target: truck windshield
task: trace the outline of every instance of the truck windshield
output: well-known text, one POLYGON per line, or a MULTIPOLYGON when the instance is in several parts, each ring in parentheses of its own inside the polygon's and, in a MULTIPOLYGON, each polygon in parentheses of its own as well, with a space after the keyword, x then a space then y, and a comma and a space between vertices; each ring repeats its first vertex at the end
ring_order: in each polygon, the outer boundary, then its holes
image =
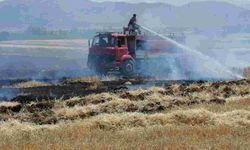
POLYGON ((93 40, 92 46, 107 47, 115 46, 115 38, 110 35, 111 36, 107 35, 98 35, 100 36, 95 36, 93 40))

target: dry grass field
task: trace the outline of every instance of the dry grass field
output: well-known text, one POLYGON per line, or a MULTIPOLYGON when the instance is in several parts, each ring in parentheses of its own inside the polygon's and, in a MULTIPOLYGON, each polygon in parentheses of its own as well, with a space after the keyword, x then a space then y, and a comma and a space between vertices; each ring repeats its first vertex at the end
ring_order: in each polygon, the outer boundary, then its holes
MULTIPOLYGON (((185 85, 186 84, 174 84, 164 87, 152 87, 146 90, 144 89, 128 90, 109 93, 92 94, 82 97, 74 97, 65 100, 45 101, 33 101, 28 103, 10 102, 4 102, 0 103, 0 149, 32 149, 37 150, 48 149, 62 149, 66 150, 81 149, 117 149, 121 150, 134 149, 147 149, 160 150, 169 149, 173 150, 178 149, 219 149, 248 149, 250 146, 250 80, 242 80, 240 81, 216 82, 217 83, 204 82, 185 85)), ((84 80, 95 81, 99 81, 94 78, 79 78, 69 82, 76 82, 84 80)))

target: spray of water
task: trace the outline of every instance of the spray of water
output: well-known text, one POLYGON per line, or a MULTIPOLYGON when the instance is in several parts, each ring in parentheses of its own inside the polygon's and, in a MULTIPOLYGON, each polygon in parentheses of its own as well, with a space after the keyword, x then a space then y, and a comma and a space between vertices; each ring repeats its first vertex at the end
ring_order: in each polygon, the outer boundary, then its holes
MULTIPOLYGON (((190 48, 171 39, 148 28, 144 26, 140 25, 141 28, 163 39, 176 46, 176 47, 189 55, 191 55, 193 59, 197 59, 201 60, 195 63, 203 67, 204 68, 201 70, 207 71, 202 73, 206 74, 204 73, 208 73, 212 76, 209 78, 227 79, 242 79, 244 78, 240 75, 231 71, 230 69, 223 65, 217 60, 202 53, 194 49, 190 48)), ((193 69, 197 69, 199 68, 195 68, 193 69)))

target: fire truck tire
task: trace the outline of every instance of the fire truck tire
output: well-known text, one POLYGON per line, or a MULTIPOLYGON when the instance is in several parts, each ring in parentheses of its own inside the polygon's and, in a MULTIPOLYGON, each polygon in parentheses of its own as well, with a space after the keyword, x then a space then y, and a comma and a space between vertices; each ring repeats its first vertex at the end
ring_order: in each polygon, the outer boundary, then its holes
POLYGON ((125 60, 122 64, 122 67, 121 67, 123 75, 129 76, 134 74, 135 64, 134 66, 134 61, 130 59, 125 60))

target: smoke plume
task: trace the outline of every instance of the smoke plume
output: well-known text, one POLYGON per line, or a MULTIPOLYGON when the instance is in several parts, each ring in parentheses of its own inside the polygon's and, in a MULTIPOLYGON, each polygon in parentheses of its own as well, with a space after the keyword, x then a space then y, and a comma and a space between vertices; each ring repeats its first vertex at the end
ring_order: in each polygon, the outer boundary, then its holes
POLYGON ((212 57, 206 55, 197 50, 188 47, 168 37, 158 33, 144 26, 140 26, 145 30, 163 39, 174 47, 175 52, 174 56, 173 54, 160 54, 158 58, 148 63, 144 68, 146 68, 152 72, 152 74, 160 78, 169 79, 176 79, 174 80, 181 79, 193 80, 212 79, 218 80, 225 79, 241 79, 242 76, 234 72, 220 62, 216 59, 212 57))

